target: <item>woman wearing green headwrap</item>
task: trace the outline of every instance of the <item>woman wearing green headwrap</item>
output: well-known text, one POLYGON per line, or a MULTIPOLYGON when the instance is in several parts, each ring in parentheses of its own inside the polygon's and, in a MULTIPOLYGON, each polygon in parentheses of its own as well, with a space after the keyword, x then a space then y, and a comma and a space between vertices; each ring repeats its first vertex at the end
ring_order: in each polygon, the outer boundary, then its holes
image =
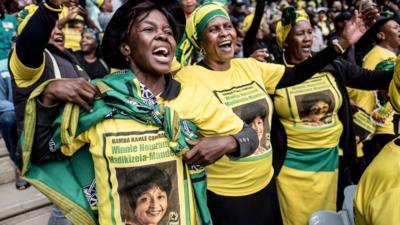
MULTIPOLYGON (((362 89, 383 89, 387 88, 394 72, 375 72, 364 70, 343 60, 337 60, 312 75, 310 79, 291 87, 275 89, 274 104, 277 114, 287 136, 286 155, 283 166, 277 178, 278 194, 284 225, 305 225, 312 213, 321 210, 332 210, 336 211, 337 193, 342 193, 342 188, 338 186, 338 175, 343 181, 342 171, 348 173, 350 168, 355 170, 356 158, 355 139, 350 104, 346 86, 355 87, 362 89), (344 155, 339 170, 339 148, 343 149, 344 155)), ((302 11, 296 11, 292 8, 286 8, 276 30, 277 40, 283 51, 281 62, 286 68, 294 67, 311 58, 311 47, 313 40, 313 34, 311 25, 307 15, 302 11)), ((347 32, 360 32, 355 28, 349 30, 347 23, 343 35, 347 32)), ((356 11, 350 23, 355 21, 356 11)))
MULTIPOLYGON (((254 59, 233 59, 236 34, 226 11, 220 6, 213 4, 207 4, 197 8, 187 20, 184 39, 182 39, 178 48, 177 57, 183 65, 187 65, 192 52, 195 48, 201 51, 205 59, 196 65, 186 66, 177 74, 177 79, 184 83, 195 83, 204 86, 217 97, 219 101, 229 107, 242 118, 257 105, 262 105, 267 110, 262 124, 263 128, 260 140, 260 148, 265 151, 257 151, 250 156, 235 162, 224 156, 212 166, 207 167, 208 175, 208 204, 215 224, 242 225, 253 224, 251 225, 279 224, 279 212, 277 203, 275 183, 273 178, 271 137, 277 139, 277 143, 285 142, 285 135, 272 137, 271 126, 273 108, 272 101, 269 95, 274 93, 276 89, 298 84, 306 80, 336 58, 340 53, 340 49, 331 45, 316 56, 304 62, 293 68, 286 69, 283 65, 264 63, 259 62, 254 59)), ((356 42, 363 33, 363 21, 359 18, 346 29, 355 32, 347 32, 340 41, 340 46, 345 48, 356 42)), ((254 122, 259 119, 254 111, 254 122)))

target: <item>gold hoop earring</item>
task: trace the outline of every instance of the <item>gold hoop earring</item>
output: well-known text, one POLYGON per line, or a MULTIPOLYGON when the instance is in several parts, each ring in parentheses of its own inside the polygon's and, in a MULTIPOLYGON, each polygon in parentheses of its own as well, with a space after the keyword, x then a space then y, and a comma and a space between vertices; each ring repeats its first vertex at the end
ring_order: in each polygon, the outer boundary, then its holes
POLYGON ((205 56, 206 54, 205 50, 202 48, 200 50, 201 55, 205 56))

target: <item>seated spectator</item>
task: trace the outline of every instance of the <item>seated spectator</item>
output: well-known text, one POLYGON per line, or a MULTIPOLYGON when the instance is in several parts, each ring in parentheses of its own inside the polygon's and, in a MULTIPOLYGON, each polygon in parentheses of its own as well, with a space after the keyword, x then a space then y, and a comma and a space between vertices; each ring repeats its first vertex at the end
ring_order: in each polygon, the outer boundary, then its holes
POLYGON ((232 0, 230 6, 230 12, 232 21, 235 23, 239 21, 243 21, 246 15, 246 9, 248 5, 249 5, 247 0, 232 0))
POLYGON ((197 4, 197 0, 180 0, 179 2, 182 8, 182 9, 184 12, 186 18, 190 16, 190 14, 196 9, 198 2, 197 4))
POLYGON ((6 9, 1 0, 0 5, 0 75, 0 130, 11 159, 13 161, 16 168, 16 188, 20 190, 26 189, 29 185, 26 181, 20 178, 22 166, 22 161, 21 152, 17 150, 17 132, 14 108, 12 97, 11 80, 7 66, 8 59, 7 59, 9 52, 12 47, 12 38, 17 27, 18 21, 14 16, 6 13, 6 9))
POLYGON ((70 49, 76 51, 80 50, 80 46, 81 34, 86 26, 97 30, 96 26, 88 15, 86 8, 81 5, 79 5, 77 0, 67 0, 64 4, 63 9, 59 16, 58 26, 63 32, 65 36, 65 48, 70 49))
POLYGON ((105 75, 109 73, 109 69, 107 65, 102 58, 99 57, 100 53, 99 47, 100 43, 100 38, 98 33, 95 29, 87 28, 82 33, 82 37, 80 43, 81 51, 75 52, 75 55, 79 63, 87 73, 91 79, 101 78, 105 75))
POLYGON ((10 77, 7 66, 7 59, 2 59, 4 60, 0 60, 0 122, 0 131, 6 145, 10 157, 14 164, 16 168, 16 181, 15 185, 18 190, 23 190, 31 186, 25 180, 21 179, 22 159, 21 151, 17 151, 17 144, 18 140, 17 131, 17 126, 16 119, 12 97, 11 77, 10 77))
POLYGON ((86 3, 87 14, 93 22, 93 23, 96 27, 98 29, 101 31, 103 31, 103 30, 100 24, 99 16, 101 12, 111 12, 113 11, 113 7, 111 3, 111 0, 87 0, 86 3))
POLYGON ((6 9, 4 5, 3 4, 3 0, 0 0, 0 60, 8 58, 8 54, 12 46, 12 42, 11 40, 15 32, 18 22, 15 16, 8 14, 6 9))
POLYGON ((277 44, 273 33, 275 28, 273 24, 274 23, 268 24, 264 18, 266 17, 265 13, 265 3, 262 1, 258 1, 254 13, 249 15, 244 19, 243 26, 246 35, 243 42, 243 53, 244 57, 251 57, 255 58, 260 61, 265 62, 272 62, 275 60, 276 56, 280 56, 281 52, 280 48, 277 44))

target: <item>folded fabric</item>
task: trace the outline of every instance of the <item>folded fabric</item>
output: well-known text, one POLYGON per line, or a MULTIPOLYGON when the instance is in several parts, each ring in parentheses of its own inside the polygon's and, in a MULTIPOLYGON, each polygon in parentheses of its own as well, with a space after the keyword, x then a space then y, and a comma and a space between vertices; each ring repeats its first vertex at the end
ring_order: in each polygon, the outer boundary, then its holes
MULTIPOLYGON (((167 106, 159 104, 151 105, 142 99, 140 83, 132 72, 128 70, 124 70, 117 73, 109 75, 101 79, 92 81, 101 93, 93 103, 92 111, 88 112, 73 104, 67 103, 62 111, 62 115, 58 117, 53 125, 56 131, 50 142, 56 152, 62 146, 68 144, 77 136, 103 120, 111 118, 124 119, 132 119, 138 122, 163 128, 171 150, 175 155, 182 155, 191 149, 185 141, 198 139, 196 126, 189 121, 180 119, 178 114, 172 109, 167 106)), ((94 169, 92 159, 87 159, 90 155, 87 146, 73 155, 71 159, 58 162, 52 162, 38 165, 30 163, 30 155, 33 141, 36 115, 34 99, 43 91, 47 82, 33 92, 28 101, 25 120, 25 129, 30 131, 23 134, 24 168, 23 173, 26 178, 60 208, 67 218, 80 224, 96 224, 96 205, 91 201, 87 185, 88 181, 94 180, 94 169), (77 165, 81 165, 81 161, 87 163, 86 159, 91 162, 89 166, 86 165, 84 169, 92 171, 86 173, 81 170, 76 174, 77 165), (62 170, 63 180, 69 182, 62 182, 62 186, 68 183, 68 188, 62 187, 55 181, 59 176, 56 170, 62 170), (84 215, 87 219, 84 223, 80 217, 84 215), (64 204, 67 198, 69 204, 64 204), (83 173, 88 176, 81 177, 83 173), (37 171, 42 171, 39 175, 37 171), (48 169, 52 172, 47 173, 48 169)), ((211 224, 211 217, 206 204, 206 174, 204 168, 191 166, 189 170, 196 201, 196 209, 200 224, 211 224)))

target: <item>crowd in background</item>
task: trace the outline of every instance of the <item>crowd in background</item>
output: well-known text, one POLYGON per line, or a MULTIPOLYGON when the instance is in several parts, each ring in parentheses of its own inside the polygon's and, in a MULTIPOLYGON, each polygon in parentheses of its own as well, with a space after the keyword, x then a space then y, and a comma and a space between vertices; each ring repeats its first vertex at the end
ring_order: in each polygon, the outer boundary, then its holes
MULTIPOLYGON (((399 197, 399 153, 388 152, 400 149, 396 143, 400 124, 396 94, 390 90, 396 59, 400 53, 400 0, 359 1, 343 0, 284 0, 280 1, 244 0, 177 0, 184 14, 175 18, 177 22, 177 50, 170 71, 182 85, 197 84, 217 97, 219 101, 228 106, 247 124, 257 132, 260 143, 253 156, 265 159, 251 165, 261 170, 254 170, 230 163, 231 157, 224 157, 208 168, 208 204, 214 224, 265 224, 306 225, 312 213, 321 210, 340 210, 344 198, 343 189, 348 185, 360 183, 355 198, 356 225, 396 225, 400 208, 393 200, 399 197), (266 97, 254 100, 252 104, 229 103, 227 90, 246 91, 239 88, 248 86, 254 95, 259 90, 248 84, 256 82, 266 97), (378 9, 379 15, 365 33, 357 26, 355 14, 371 8, 378 9), (214 10, 219 13, 212 16, 225 18, 232 26, 226 24, 214 31, 206 25, 199 36, 191 34, 199 31, 202 19, 214 10), (213 32, 226 32, 225 37, 235 36, 217 44, 213 40, 213 32), (217 51, 229 51, 230 43, 234 49, 234 60, 217 51), (237 177, 227 174, 222 185, 221 178, 225 173, 237 173, 237 177), (267 215, 254 218, 253 214, 262 213, 265 209, 267 215), (246 216, 239 216, 233 208, 237 208, 246 216), (370 219, 378 214, 386 219, 370 219), (391 195, 382 190, 389 187, 391 195), (257 176, 266 178, 256 182, 257 176), (207 4, 216 5, 207 9, 207 4), (232 78, 241 73, 241 78, 232 78)), ((47 2, 31 0, 0 0, 0 131, 16 169, 16 189, 25 190, 31 184, 22 178, 23 168, 22 145, 18 140, 23 135, 25 107, 29 105, 30 95, 49 79, 84 77, 84 81, 49 85, 43 95, 54 96, 36 105, 44 111, 38 117, 38 129, 53 123, 44 117, 55 118, 60 108, 47 108, 42 105, 56 105, 58 100, 75 102, 90 112, 91 95, 98 92, 87 88, 86 83, 122 69, 130 59, 109 54, 111 50, 100 46, 111 28, 113 14, 126 2, 119 0, 63 0, 60 10, 47 2), (78 98, 68 95, 69 89, 85 89, 85 93, 78 98), (56 21, 54 26, 48 21, 56 21)), ((48 224, 69 223, 56 207, 48 224)), ((33 162, 39 163, 64 157, 32 154, 33 162)), ((48 142, 35 141, 34 150, 51 148, 48 142)), ((48 140, 53 134, 40 131, 34 138, 48 140)), ((113 32, 113 38, 120 39, 113 32)))

